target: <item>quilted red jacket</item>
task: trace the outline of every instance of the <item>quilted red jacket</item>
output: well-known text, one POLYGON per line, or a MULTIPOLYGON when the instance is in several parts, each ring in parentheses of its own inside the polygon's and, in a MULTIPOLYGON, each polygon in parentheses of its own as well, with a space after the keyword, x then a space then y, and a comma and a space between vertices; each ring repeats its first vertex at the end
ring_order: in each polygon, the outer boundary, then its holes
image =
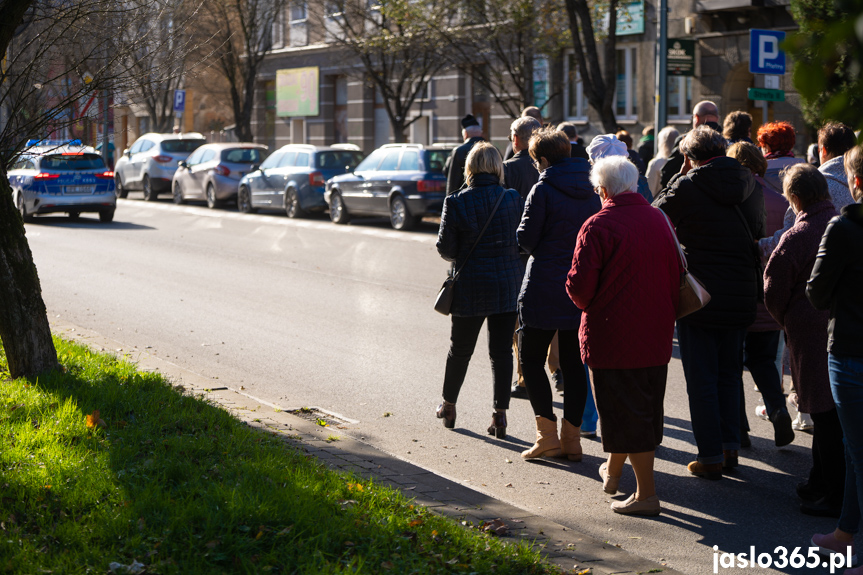
POLYGON ((663 214, 636 193, 623 193, 604 201, 602 210, 586 221, 580 231, 566 285, 568 294, 576 305, 583 310, 580 331, 582 360, 593 369, 631 369, 664 365, 670 361, 674 328, 682 268, 672 233, 663 214))

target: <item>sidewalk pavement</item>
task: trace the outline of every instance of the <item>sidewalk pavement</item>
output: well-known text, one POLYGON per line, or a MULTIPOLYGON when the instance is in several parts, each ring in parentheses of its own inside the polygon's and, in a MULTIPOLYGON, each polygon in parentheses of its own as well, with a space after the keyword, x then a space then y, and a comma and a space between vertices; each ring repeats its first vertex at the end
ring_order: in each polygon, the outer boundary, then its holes
POLYGON ((549 562, 565 570, 588 571, 592 575, 605 575, 629 573, 659 573, 674 575, 680 573, 661 563, 656 563, 510 504, 501 501, 371 446, 349 432, 350 420, 309 406, 280 407, 246 394, 242 388, 201 376, 174 364, 136 349, 124 349, 120 344, 96 333, 56 319, 51 322, 52 330, 63 337, 77 341, 96 350, 117 354, 137 363, 140 370, 159 372, 175 385, 196 396, 202 395, 214 404, 222 407, 250 426, 282 436, 290 443, 334 470, 349 472, 399 490, 408 498, 437 514, 451 518, 470 528, 500 518, 509 530, 503 541, 526 541, 538 548, 549 562), (326 422, 327 426, 320 425, 319 420, 326 422))

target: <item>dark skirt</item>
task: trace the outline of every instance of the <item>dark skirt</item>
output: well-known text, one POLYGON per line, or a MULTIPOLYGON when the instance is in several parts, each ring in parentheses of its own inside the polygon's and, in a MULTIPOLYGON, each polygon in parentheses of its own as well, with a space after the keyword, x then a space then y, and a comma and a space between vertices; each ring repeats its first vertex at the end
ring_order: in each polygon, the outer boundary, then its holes
POLYGON ((603 451, 610 453, 637 453, 653 451, 661 442, 663 436, 664 402, 667 374, 667 365, 653 367, 630 369, 592 369, 594 399, 599 416, 601 438, 603 451))

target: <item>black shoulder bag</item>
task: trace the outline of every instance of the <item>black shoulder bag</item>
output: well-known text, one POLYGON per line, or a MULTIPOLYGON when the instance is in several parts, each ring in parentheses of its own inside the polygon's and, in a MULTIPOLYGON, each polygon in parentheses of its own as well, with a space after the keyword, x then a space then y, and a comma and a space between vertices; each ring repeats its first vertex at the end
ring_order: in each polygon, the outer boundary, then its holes
POLYGON ((467 262, 483 236, 498 208, 506 192, 505 188, 501 193, 490 214, 488 219, 483 227, 460 268, 450 277, 446 279, 437 296, 434 306, 434 310, 444 315, 449 315, 454 297, 454 285, 467 262))

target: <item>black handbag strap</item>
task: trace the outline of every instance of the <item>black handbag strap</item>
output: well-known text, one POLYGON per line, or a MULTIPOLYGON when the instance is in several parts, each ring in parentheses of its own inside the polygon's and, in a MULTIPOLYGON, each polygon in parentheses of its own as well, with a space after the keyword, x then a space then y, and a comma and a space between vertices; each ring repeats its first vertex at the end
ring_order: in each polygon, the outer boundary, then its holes
POLYGON ((457 280, 461 272, 480 241, 488 227, 500 204, 501 204, 503 197, 506 193, 507 189, 504 189, 498 198, 486 222, 461 266, 455 273, 453 276, 453 281, 457 280))

